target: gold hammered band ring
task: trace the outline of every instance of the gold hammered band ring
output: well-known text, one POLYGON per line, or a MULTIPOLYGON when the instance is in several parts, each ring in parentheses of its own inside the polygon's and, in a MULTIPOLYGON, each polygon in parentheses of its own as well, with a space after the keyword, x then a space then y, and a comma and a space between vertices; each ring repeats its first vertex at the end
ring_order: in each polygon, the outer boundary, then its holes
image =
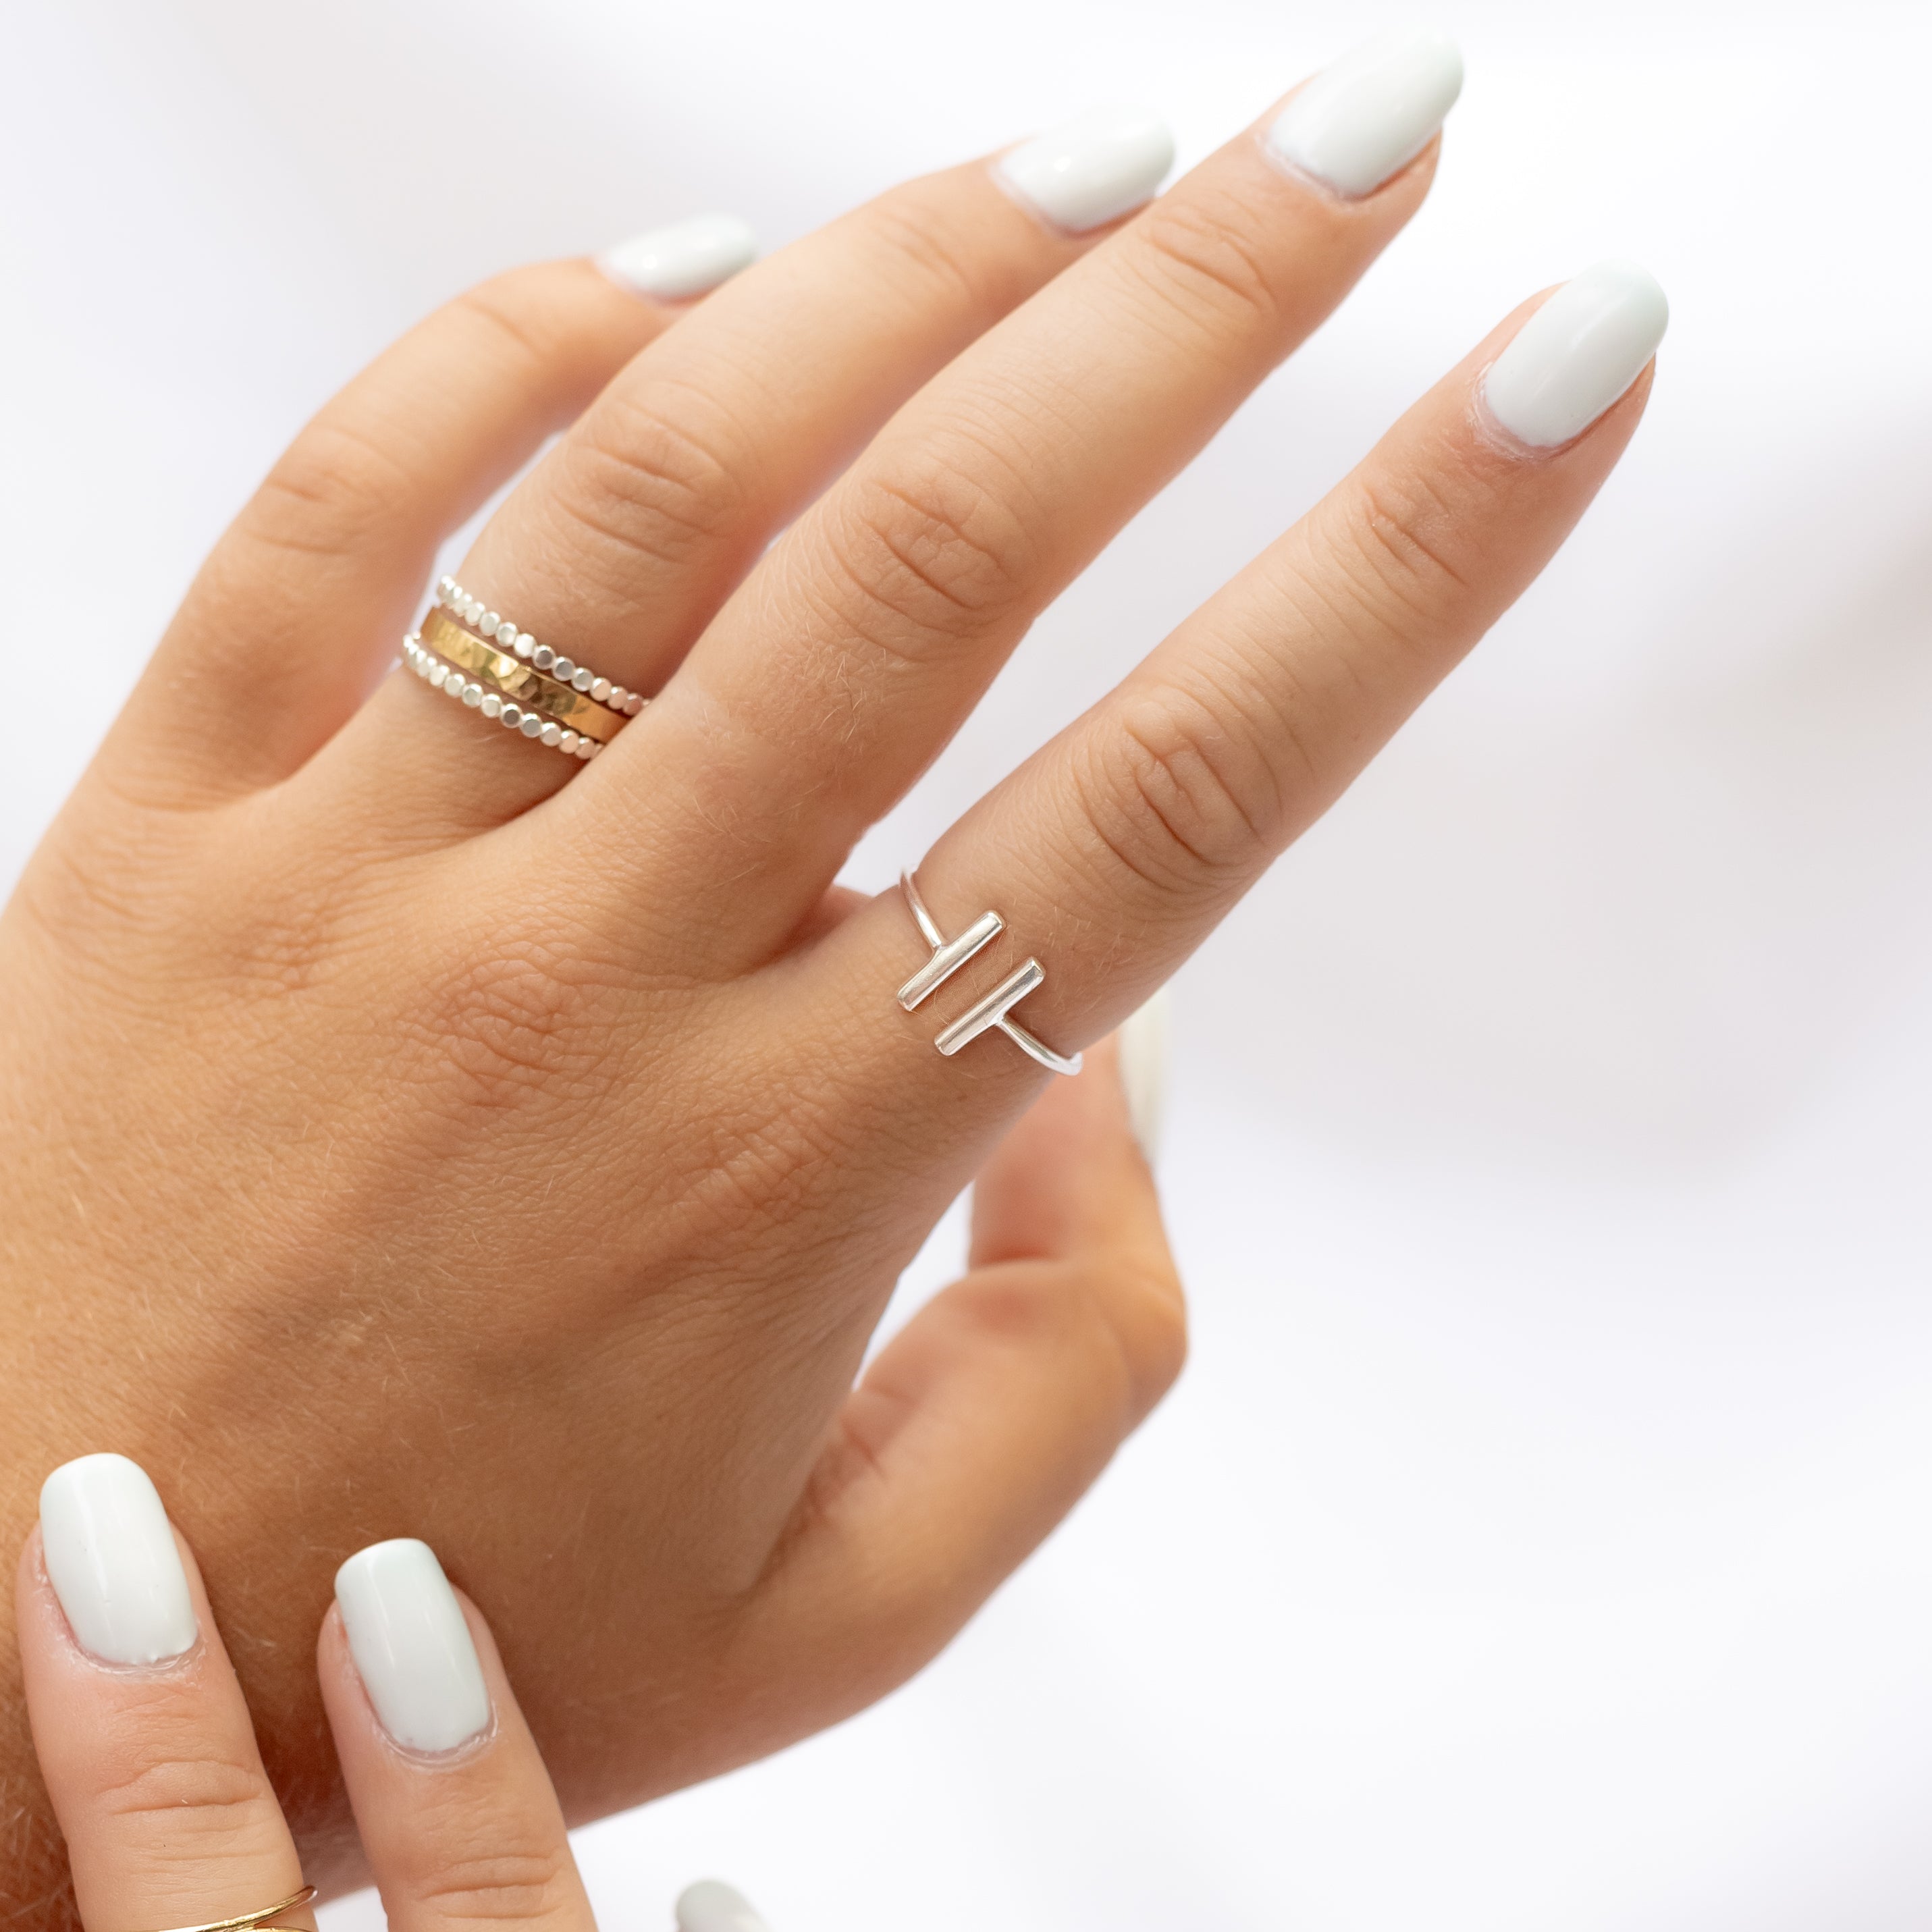
POLYGON ((419 634, 422 645, 502 696, 599 744, 610 742, 627 722, 625 717, 552 676, 478 639, 440 610, 428 615, 419 634))

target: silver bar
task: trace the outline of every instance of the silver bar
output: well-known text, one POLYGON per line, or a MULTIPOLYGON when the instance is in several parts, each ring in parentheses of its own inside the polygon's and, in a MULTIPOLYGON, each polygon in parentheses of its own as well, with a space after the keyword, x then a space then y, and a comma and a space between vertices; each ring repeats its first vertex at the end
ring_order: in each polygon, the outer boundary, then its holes
POLYGON ((1037 959, 1030 958, 987 995, 942 1030, 934 1042, 940 1054, 950 1057, 983 1032, 1000 1024, 1008 1010, 1044 982, 1044 970, 1037 959))
POLYGON ((988 911, 958 938, 940 945, 928 962, 899 988, 896 997, 903 1010, 910 1012, 1002 932, 1004 922, 997 913, 988 911))

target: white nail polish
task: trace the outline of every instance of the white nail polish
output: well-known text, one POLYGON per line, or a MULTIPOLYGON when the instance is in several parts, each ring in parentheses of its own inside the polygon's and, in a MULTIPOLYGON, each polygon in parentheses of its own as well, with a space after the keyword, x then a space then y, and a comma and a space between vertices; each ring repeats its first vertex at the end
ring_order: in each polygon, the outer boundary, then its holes
POLYGON ((118 1454, 96 1454, 68 1462, 49 1475, 40 1492, 40 1513, 44 1567, 81 1648, 102 1661, 122 1665, 152 1665, 177 1657, 194 1646, 199 1630, 184 1573, 164 1505, 149 1477, 136 1463, 118 1454))
POLYGON ((688 1886, 676 1902, 675 1915, 679 1932, 769 1932, 765 1922, 744 1898, 730 1886, 716 1880, 703 1880, 688 1886))
POLYGON ((1119 1037, 1119 1067, 1133 1132, 1144 1156, 1150 1163, 1156 1158, 1166 1107, 1168 1067, 1170 1004, 1168 992, 1164 986, 1121 1025, 1119 1037))
POLYGON ((1416 157, 1434 136, 1460 94, 1464 75, 1461 55, 1454 41, 1437 32, 1420 29, 1376 36, 1319 74, 1294 94, 1270 128, 1266 143, 1275 157, 1352 198, 1369 195, 1416 157))
POLYGON ((611 248, 596 258, 596 266, 610 278, 632 292, 669 301, 707 292, 740 272, 757 258, 758 244, 748 225, 735 216, 712 213, 654 230, 611 248))
POLYGON ((490 1708, 477 1654, 463 1612, 433 1551, 419 1540, 398 1539, 370 1546, 349 1558, 336 1574, 335 1593, 352 1658, 380 1722, 394 1741, 410 1749, 434 1753, 452 1749, 480 1733, 490 1723, 490 1708))
POLYGON ((1651 359, 1666 330, 1670 310, 1663 290, 1647 272, 1633 262, 1612 260, 1599 262, 1558 290, 1526 322, 1489 369, 1482 392, 1490 413, 1508 434, 1534 448, 1555 448, 1580 434, 1623 395, 1651 359))
POLYGON ((1012 150, 997 163, 996 175, 1011 191, 1060 228, 1077 233, 1105 224, 1150 199, 1173 165, 1175 151, 1172 133, 1160 117, 1142 107, 1112 106, 1094 110, 1012 150))

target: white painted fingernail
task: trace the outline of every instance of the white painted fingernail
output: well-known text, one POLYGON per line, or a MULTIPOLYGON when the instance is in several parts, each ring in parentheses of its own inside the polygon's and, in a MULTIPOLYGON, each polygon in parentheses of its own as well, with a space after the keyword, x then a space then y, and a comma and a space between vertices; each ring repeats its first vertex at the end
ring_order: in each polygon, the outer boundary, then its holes
POLYGON ((690 297, 710 291, 749 266, 758 253, 756 239, 748 224, 728 214, 709 214, 647 232, 609 249, 596 258, 596 266, 610 278, 632 292, 666 300, 690 297))
POLYGON ((152 1665, 177 1657, 193 1647, 199 1631, 186 1578, 166 1511, 152 1481, 137 1463, 116 1454, 96 1454, 69 1461, 49 1475, 40 1492, 40 1513, 44 1565, 77 1642, 83 1650, 102 1661, 122 1665, 152 1665))
POLYGON ((1462 90, 1464 70, 1459 48, 1448 37, 1435 31, 1419 29, 1376 36, 1315 76, 1291 98, 1269 130, 1266 144, 1276 158, 1350 197, 1366 196, 1415 158, 1434 136, 1462 90))
POLYGON ((706 1880, 688 1886, 676 1902, 675 1915, 679 1932, 768 1932, 766 1922, 740 1893, 720 1881, 706 1880))
POLYGON ((1173 165, 1175 151, 1172 133, 1160 116, 1142 107, 1111 106, 1094 110, 1024 144, 1004 156, 996 165, 996 175, 1011 190, 1054 224, 1076 234, 1103 224, 1140 206, 1153 195, 1173 165))
POLYGON ((1597 264, 1561 287, 1528 320, 1487 371, 1482 392, 1489 411, 1500 425, 1521 442, 1537 448, 1555 448, 1578 435, 1623 396, 1651 359, 1666 331, 1670 312, 1664 290, 1647 271, 1630 262, 1608 260, 1597 264))
POLYGON ((1124 1022, 1119 1031, 1119 1067, 1135 1136, 1150 1164, 1156 1158, 1166 1109, 1169 1054, 1170 1000, 1164 986, 1124 1022))
POLYGON ((354 1662, 380 1721, 392 1739, 410 1749, 432 1752, 450 1750, 482 1732, 490 1721, 490 1708, 476 1652, 460 1605, 432 1550, 420 1540, 398 1539, 368 1546, 348 1559, 336 1574, 335 1594, 354 1662))

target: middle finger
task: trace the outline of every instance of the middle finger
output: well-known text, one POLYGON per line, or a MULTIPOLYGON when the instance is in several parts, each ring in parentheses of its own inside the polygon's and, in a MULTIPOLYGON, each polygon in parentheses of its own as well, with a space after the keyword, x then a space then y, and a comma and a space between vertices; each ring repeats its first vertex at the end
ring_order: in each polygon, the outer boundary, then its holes
POLYGON ((1426 33, 1372 43, 1300 90, 1276 117, 1230 144, 958 358, 899 412, 845 477, 774 548, 698 642, 677 678, 573 806, 603 824, 593 844, 637 870, 631 888, 688 902, 729 893, 730 917, 705 922, 724 971, 770 956, 811 911, 858 836, 895 801, 956 728, 1035 616, 1213 432, 1258 381, 1317 326, 1421 202, 1432 174, 1434 136, 1460 84, 1460 59, 1451 43, 1426 33))

